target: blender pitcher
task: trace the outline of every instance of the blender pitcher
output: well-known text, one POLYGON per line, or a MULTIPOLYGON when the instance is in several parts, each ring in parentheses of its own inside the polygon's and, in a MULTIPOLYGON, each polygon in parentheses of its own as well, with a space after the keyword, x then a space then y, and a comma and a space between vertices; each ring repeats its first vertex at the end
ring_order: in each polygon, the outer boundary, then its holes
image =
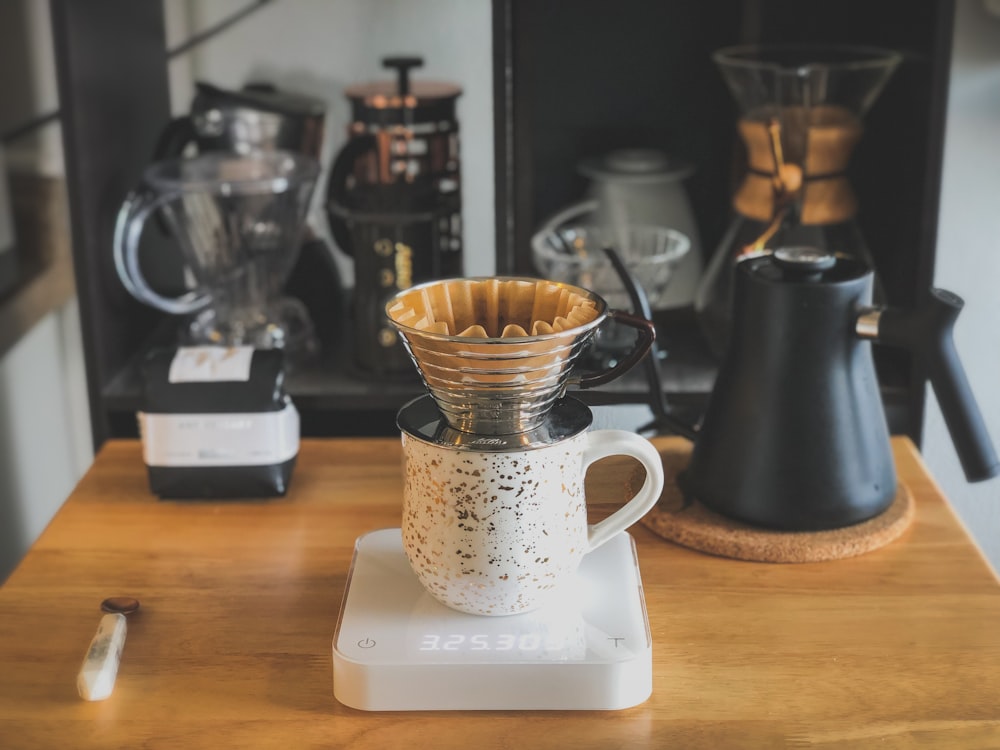
POLYGON ((776 247, 806 245, 872 266, 871 257, 855 220, 857 201, 846 175, 848 161, 863 132, 862 119, 902 58, 897 52, 872 48, 837 46, 748 46, 720 49, 713 56, 741 110, 737 131, 747 148, 746 172, 732 199, 734 216, 702 279, 694 302, 699 321, 711 350, 721 356, 731 327, 731 298, 735 264, 742 259, 771 252, 776 247))
POLYGON ((312 326, 303 304, 281 294, 299 251, 309 201, 320 167, 313 157, 282 151, 257 151, 247 154, 209 153, 193 158, 156 162, 145 170, 140 186, 130 193, 119 210, 114 237, 114 255, 117 272, 127 290, 141 302, 174 315, 193 315, 184 337, 189 344, 246 345, 264 349, 281 348, 295 355, 313 348, 312 326), (193 278, 192 291, 178 297, 165 297, 151 288, 140 269, 139 242, 147 219, 158 210, 163 216, 193 278))

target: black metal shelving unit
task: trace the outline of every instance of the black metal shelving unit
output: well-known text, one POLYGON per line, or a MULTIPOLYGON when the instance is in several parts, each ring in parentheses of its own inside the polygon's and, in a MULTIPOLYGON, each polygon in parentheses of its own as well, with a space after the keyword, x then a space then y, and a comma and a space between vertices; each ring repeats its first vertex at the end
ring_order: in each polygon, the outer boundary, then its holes
MULTIPOLYGON (((622 146, 656 146, 695 163, 699 169, 688 185, 705 249, 712 250, 728 223, 729 199, 740 158, 735 137, 735 108, 709 58, 715 48, 745 42, 838 42, 892 47, 904 52, 905 60, 866 122, 868 130, 854 158, 851 177, 862 204, 860 219, 891 303, 907 305, 917 300, 932 278, 953 3, 924 1, 798 3, 791 0, 709 0, 699 3, 657 3, 644 0, 573 0, 493 0, 497 261, 498 273, 530 274, 529 239, 541 218, 580 197, 585 185, 573 169, 579 157, 622 146)), ((110 437, 133 435, 141 391, 137 362, 148 347, 169 339, 169 324, 161 314, 134 301, 118 282, 110 252, 116 210, 149 161, 158 135, 170 116, 163 4, 153 0, 51 0, 74 254, 95 446, 110 437)), ((385 383, 352 371, 342 337, 341 346, 315 365, 291 374, 287 385, 302 414, 305 435, 395 434, 394 412, 423 389, 415 380, 385 383)), ((701 345, 692 315, 684 313, 656 319, 668 355, 664 365, 669 399, 695 413, 710 389, 715 365, 701 345)), ((907 359, 888 356, 879 362, 892 429, 920 440, 924 377, 907 359)), ((591 404, 646 401, 646 381, 636 372, 610 388, 582 394, 591 404)))

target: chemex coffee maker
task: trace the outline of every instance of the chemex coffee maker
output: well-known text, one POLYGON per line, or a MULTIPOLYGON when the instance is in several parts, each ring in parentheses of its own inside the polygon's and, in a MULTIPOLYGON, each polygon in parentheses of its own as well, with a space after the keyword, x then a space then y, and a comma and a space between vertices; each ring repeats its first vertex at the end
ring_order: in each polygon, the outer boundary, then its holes
MULTIPOLYGON (((168 162, 186 157, 225 154, 254 159, 254 152, 286 152, 319 161, 324 135, 326 103, 318 98, 278 88, 268 83, 251 83, 238 90, 225 89, 205 82, 197 82, 189 113, 172 120, 161 134, 154 153, 155 162, 168 162)), ((329 244, 309 225, 304 213, 305 225, 295 239, 298 244, 283 283, 285 314, 289 315, 292 306, 297 306, 294 338, 280 342, 289 354, 297 356, 320 345, 332 345, 340 329, 344 312, 342 283, 329 244)), ((266 341, 258 340, 257 345, 264 346, 266 341)), ((187 275, 193 270, 187 265, 187 275)))
POLYGON ((732 296, 734 265, 739 258, 787 246, 806 245, 853 258, 871 267, 871 257, 856 220, 858 202, 847 175, 850 158, 864 132, 863 119, 902 59, 898 52, 865 47, 776 45, 731 47, 718 51, 712 56, 739 107, 738 132, 746 150, 746 167, 732 199, 733 217, 699 284, 695 305, 704 337, 714 353, 721 356, 733 321, 732 296))
POLYGON ((691 463, 679 479, 685 494, 721 514, 760 527, 800 532, 845 527, 876 517, 891 506, 897 491, 897 478, 872 353, 871 343, 906 348, 929 378, 969 482, 983 480, 1000 474, 1000 464, 953 345, 952 329, 964 302, 950 292, 932 288, 923 304, 911 310, 872 307, 873 272, 860 260, 809 247, 784 247, 762 256, 745 259, 735 265, 732 333, 693 450, 691 463))
POLYGON ((412 366, 384 312, 385 302, 395 293, 420 282, 462 275, 462 240, 459 143, 456 104, 461 88, 449 83, 411 80, 411 70, 424 64, 419 57, 391 57, 383 60, 384 66, 395 71, 396 79, 355 85, 346 89, 352 112, 347 141, 331 165, 325 204, 331 232, 339 248, 354 259, 354 359, 359 368, 370 374, 390 376, 412 375, 412 366))
POLYGON ((398 293, 386 303, 385 315, 399 332, 429 393, 402 407, 396 420, 402 432, 404 486, 401 528, 378 531, 359 538, 333 646, 335 696, 348 706, 367 710, 488 709, 620 709, 641 703, 651 694, 651 646, 634 546, 624 530, 652 508, 664 487, 661 456, 645 438, 622 430, 588 430, 593 417, 586 404, 564 395, 569 384, 587 387, 615 379, 646 354, 655 335, 651 322, 610 308, 601 297, 580 287, 538 279, 489 277, 428 282, 398 293), (631 499, 601 522, 588 525, 584 481, 590 463, 610 455, 631 456, 645 468, 645 478, 631 499), (612 319, 637 331, 635 350, 612 369, 590 374, 576 372, 579 356, 601 326, 612 319))

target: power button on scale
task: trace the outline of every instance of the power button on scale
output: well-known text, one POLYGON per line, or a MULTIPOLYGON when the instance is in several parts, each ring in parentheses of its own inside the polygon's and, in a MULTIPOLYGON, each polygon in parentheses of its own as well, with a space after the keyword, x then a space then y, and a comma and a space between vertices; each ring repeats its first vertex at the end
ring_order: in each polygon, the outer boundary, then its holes
POLYGON ((367 637, 362 639, 357 642, 358 647, 365 649, 375 647, 376 643, 372 638, 367 637))

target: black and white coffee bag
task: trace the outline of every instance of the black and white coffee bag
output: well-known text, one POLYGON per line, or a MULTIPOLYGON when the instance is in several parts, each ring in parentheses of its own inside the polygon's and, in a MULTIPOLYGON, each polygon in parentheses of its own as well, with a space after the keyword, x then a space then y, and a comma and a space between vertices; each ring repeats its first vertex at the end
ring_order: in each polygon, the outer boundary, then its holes
POLYGON ((256 350, 250 347, 185 347, 174 349, 159 349, 149 352, 142 366, 144 385, 143 408, 137 415, 151 492, 162 498, 226 498, 283 496, 287 491, 298 452, 300 432, 298 411, 284 390, 283 353, 279 350, 256 350))

